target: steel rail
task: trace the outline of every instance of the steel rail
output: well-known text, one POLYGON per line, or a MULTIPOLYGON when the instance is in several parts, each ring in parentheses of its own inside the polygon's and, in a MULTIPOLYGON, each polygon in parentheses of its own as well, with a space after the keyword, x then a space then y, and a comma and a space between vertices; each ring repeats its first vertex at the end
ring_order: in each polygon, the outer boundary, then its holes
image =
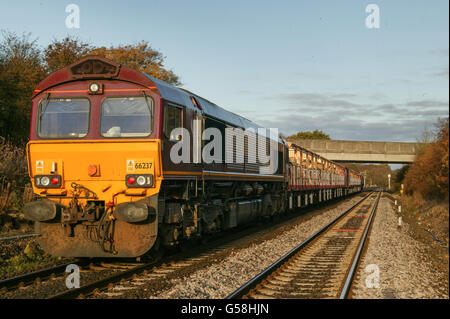
POLYGON ((123 279, 130 278, 135 274, 145 270, 151 267, 159 265, 162 261, 153 262, 137 266, 133 268, 94 282, 92 282, 78 288, 70 289, 60 293, 58 293, 48 298, 51 299, 73 299, 78 297, 82 295, 84 296, 92 293, 98 289, 102 289, 106 288, 109 284, 117 282, 123 279))
POLYGON ((369 219, 366 225, 365 230, 361 239, 350 269, 341 292, 339 299, 346 299, 350 291, 354 276, 356 272, 357 266, 359 262, 363 248, 365 245, 368 233, 372 223, 375 213, 377 209, 380 197, 381 197, 382 191, 380 191, 373 206, 369 219))
POLYGON ((6 237, 0 238, 0 242, 5 242, 9 241, 22 239, 36 237, 40 235, 36 234, 25 234, 23 235, 19 235, 6 237))
POLYGON ((315 239, 318 237, 343 217, 372 195, 374 193, 371 192, 348 209, 341 214, 335 218, 329 223, 308 238, 296 247, 287 253, 275 262, 265 269, 252 279, 247 282, 242 286, 226 297, 225 299, 240 299, 244 296, 248 294, 250 291, 264 280, 277 269, 293 256, 304 248, 315 239))

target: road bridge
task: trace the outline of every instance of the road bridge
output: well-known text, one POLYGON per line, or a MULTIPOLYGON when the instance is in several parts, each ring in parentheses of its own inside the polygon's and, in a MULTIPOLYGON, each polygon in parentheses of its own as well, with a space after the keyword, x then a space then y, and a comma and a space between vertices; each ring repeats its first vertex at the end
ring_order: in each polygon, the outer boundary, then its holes
POLYGON ((316 153, 330 160, 338 162, 369 163, 398 163, 405 164, 413 162, 416 154, 422 143, 398 142, 385 142, 363 141, 337 140, 310 140, 288 139, 287 140, 316 153))

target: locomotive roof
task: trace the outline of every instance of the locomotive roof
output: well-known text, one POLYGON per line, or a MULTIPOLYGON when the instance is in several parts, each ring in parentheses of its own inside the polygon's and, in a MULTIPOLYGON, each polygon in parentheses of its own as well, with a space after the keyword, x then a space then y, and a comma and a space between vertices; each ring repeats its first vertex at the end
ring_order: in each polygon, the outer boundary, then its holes
MULTIPOLYGON (((189 108, 198 110, 191 100, 192 95, 200 105, 202 110, 202 114, 212 117, 231 125, 245 129, 253 128, 257 132, 257 128, 264 128, 241 116, 226 110, 211 102, 206 99, 188 91, 174 86, 168 83, 139 71, 135 70, 104 57, 90 55, 70 65, 51 74, 37 85, 33 98, 51 88, 60 84, 78 80, 99 79, 117 79, 137 83, 149 87, 154 85, 163 99, 189 108)), ((275 140, 282 143, 278 135, 275 140)))
POLYGON ((243 129, 251 128, 255 129, 256 132, 258 128, 264 128, 255 123, 239 115, 224 109, 204 98, 184 89, 179 88, 144 73, 147 77, 153 81, 159 92, 162 98, 168 101, 185 106, 196 109, 190 98, 191 96, 195 97, 201 106, 204 115, 210 116, 235 126, 245 128, 243 129))

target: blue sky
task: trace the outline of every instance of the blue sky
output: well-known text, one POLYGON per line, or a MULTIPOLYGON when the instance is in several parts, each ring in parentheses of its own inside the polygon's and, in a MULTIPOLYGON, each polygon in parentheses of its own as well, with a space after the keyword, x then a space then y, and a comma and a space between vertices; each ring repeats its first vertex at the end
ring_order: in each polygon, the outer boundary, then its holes
POLYGON ((230 110, 268 127, 278 127, 283 134, 291 134, 300 130, 321 129, 336 139, 392 141, 414 141, 420 137, 425 127, 432 128, 437 118, 448 116, 449 90, 449 33, 448 1, 319 1, 156 1, 32 1, 0 1, 0 28, 18 33, 31 32, 41 46, 45 46, 54 38, 59 39, 69 34, 98 46, 132 43, 145 39, 166 56, 166 66, 180 76, 184 87, 230 110), (80 29, 69 29, 65 27, 66 7, 71 2, 80 7, 80 29), (365 27, 366 5, 376 3, 380 9, 380 29, 369 29, 365 27))

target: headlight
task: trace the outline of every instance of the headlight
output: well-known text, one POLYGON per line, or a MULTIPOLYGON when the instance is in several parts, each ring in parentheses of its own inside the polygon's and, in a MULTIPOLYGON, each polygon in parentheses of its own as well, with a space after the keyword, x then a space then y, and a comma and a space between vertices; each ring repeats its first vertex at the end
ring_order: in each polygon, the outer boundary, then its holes
POLYGON ((94 82, 91 82, 89 86, 89 93, 92 94, 102 94, 102 85, 98 83, 94 82))
POLYGON ((128 174, 130 175, 126 175, 125 180, 126 186, 131 188, 148 187, 154 186, 153 185, 153 175, 149 174, 128 174))
POLYGON ((44 186, 48 186, 50 184, 50 180, 49 177, 45 176, 41 178, 40 181, 41 185, 44 186))
POLYGON ((138 176, 137 180, 136 181, 138 185, 142 186, 146 184, 146 178, 143 176, 138 176))
POLYGON ((97 92, 99 89, 99 85, 96 83, 92 83, 90 86, 90 91, 93 92, 97 92))
POLYGON ((62 179, 60 175, 36 175, 34 179, 35 183, 35 187, 42 188, 60 188, 61 186, 61 181, 62 179))

